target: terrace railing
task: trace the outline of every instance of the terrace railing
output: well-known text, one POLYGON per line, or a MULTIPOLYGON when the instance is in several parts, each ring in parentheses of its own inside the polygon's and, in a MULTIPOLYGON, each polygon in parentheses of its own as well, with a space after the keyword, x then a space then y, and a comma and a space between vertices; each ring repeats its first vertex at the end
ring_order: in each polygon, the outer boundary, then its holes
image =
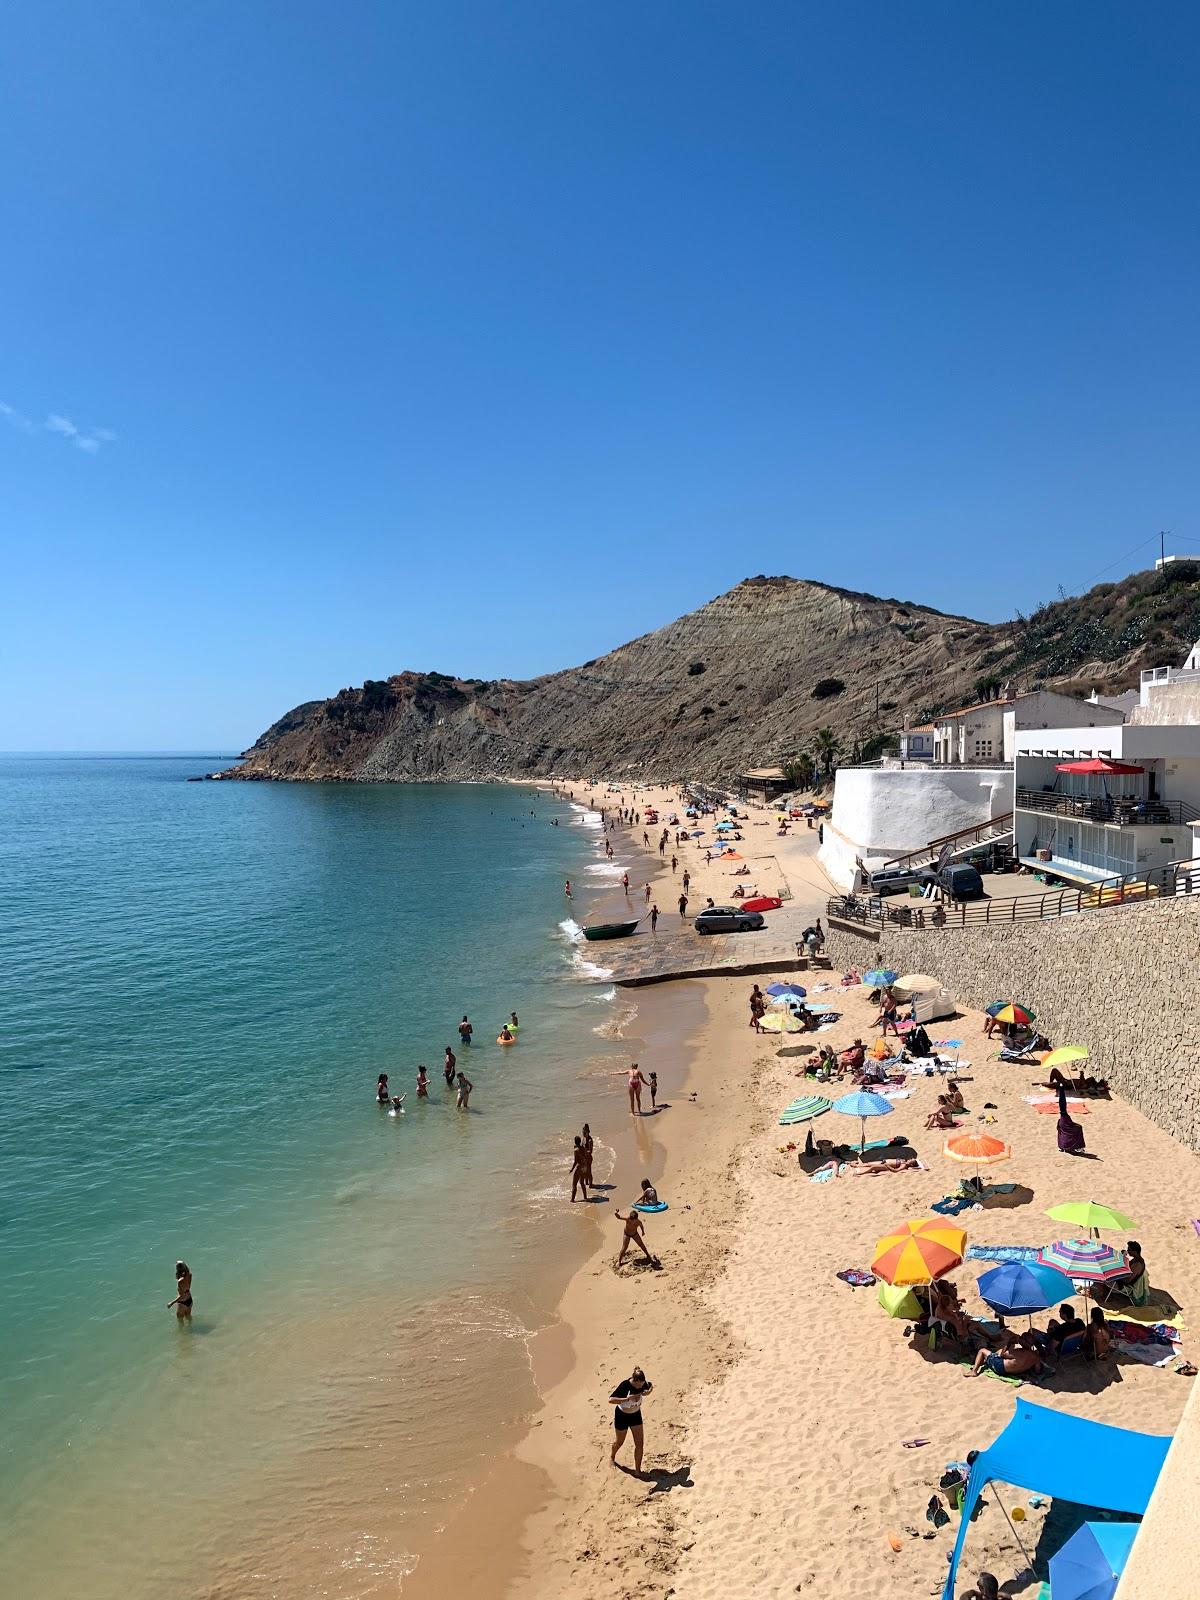
POLYGON ((983 844, 993 842, 1011 832, 1013 813, 1008 811, 981 822, 930 840, 921 846, 887 860, 885 866, 907 866, 927 859, 936 860, 943 848, 949 844, 955 852, 968 849, 972 844, 983 844))
POLYGON ((1102 824, 1167 826, 1188 824, 1200 817, 1200 810, 1184 802, 1117 797, 1072 795, 1053 791, 1017 788, 1015 802, 1018 809, 1102 824))
POLYGON ((906 899, 895 903, 880 897, 838 896, 827 899, 826 916, 879 929, 890 928, 937 931, 989 926, 1010 926, 1181 895, 1200 895, 1200 858, 1177 862, 1144 873, 1109 877, 1083 887, 1055 889, 1038 894, 957 902, 906 899))

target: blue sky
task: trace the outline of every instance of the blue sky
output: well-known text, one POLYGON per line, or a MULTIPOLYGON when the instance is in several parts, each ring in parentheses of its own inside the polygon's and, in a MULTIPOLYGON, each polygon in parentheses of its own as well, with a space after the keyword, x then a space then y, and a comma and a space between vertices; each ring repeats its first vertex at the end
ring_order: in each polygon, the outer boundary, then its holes
POLYGON ((0 645, 0 748, 236 748, 294 703, 407 666, 518 677, 583 661, 762 571, 807 576, 991 618, 1148 563, 1159 527, 1197 550, 1200 128, 1193 97, 1200 17, 1194 5, 849 3, 371 3, 41 4, 8 9, 0 68, 0 297, 0 511, 5 603, 0 645))

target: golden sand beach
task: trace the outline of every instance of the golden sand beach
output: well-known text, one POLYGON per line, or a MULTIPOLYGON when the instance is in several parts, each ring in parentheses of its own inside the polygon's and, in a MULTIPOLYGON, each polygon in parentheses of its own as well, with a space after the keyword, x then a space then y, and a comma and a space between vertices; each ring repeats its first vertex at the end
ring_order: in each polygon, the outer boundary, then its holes
MULTIPOLYGON (((947 1463, 988 1444, 1011 1417, 1016 1393, 1091 1419, 1150 1432, 1172 1432, 1194 1380, 1135 1360, 1065 1364, 1052 1379, 1018 1388, 991 1377, 969 1378, 957 1354, 912 1338, 877 1305, 875 1288, 849 1288, 835 1273, 869 1265, 876 1239, 953 1191, 963 1171, 941 1155, 944 1134, 924 1129, 941 1083, 911 1075, 883 1131, 909 1137, 925 1169, 813 1182, 798 1159, 805 1129, 781 1129, 778 1114, 796 1096, 820 1087, 802 1077, 801 1039, 760 1036, 748 1027, 750 978, 686 980, 639 991, 627 1041, 645 1071, 656 1069, 667 1108, 652 1118, 630 1117, 620 1077, 600 1100, 593 1123, 618 1150, 612 1200, 628 1205, 643 1174, 653 1177, 670 1210, 645 1222, 663 1269, 614 1261, 621 1233, 608 1204, 588 1209, 596 1247, 563 1296, 559 1325, 538 1339, 532 1354, 543 1406, 524 1440, 492 1472, 404 1589, 419 1599, 459 1585, 514 1600, 679 1596, 687 1600, 879 1591, 902 1597, 939 1593, 957 1520, 934 1530, 924 1513, 947 1463), (646 1457, 641 1478, 610 1466, 611 1388, 639 1364, 656 1386, 646 1409, 646 1457)), ((1026 1103, 1039 1070, 999 1062, 980 1013, 966 1012, 929 1032, 962 1040, 963 1130, 985 1128, 1011 1146, 1012 1159, 989 1176, 1015 1186, 958 1218, 973 1245, 1043 1245, 1065 1234, 1045 1210, 1066 1201, 1098 1199, 1135 1217, 1156 1302, 1182 1307, 1182 1354, 1196 1354, 1188 1320, 1200 1302, 1200 1254, 1189 1218, 1196 1209, 1196 1159, 1119 1098, 1087 1104, 1087 1161, 1058 1153, 1054 1121, 1026 1103)), ((1047 1511, 1016 1490, 998 1490, 969 1533, 959 1587, 985 1566, 1007 1581, 1055 1547, 1052 1526, 1038 1547, 1047 1511), (1025 1521, 1010 1522, 1001 1507, 1024 1509, 1025 1521)), ((798 905, 818 910, 828 890, 814 856, 816 836, 803 826, 786 840, 747 829, 745 854, 777 857, 798 905)), ((839 1048, 870 1033, 876 1012, 863 987, 840 991, 838 972, 803 979, 829 983, 840 1021, 816 1037, 839 1048)), ((692 869, 692 906, 729 897, 723 872, 692 843, 675 853, 692 869)), ((951 1275, 972 1315, 989 1315, 974 1286, 987 1261, 967 1261, 951 1275)), ((821 1137, 856 1139, 859 1125, 831 1111, 813 1126, 821 1137)), ((666 917, 672 878, 654 856, 652 890, 666 917)))

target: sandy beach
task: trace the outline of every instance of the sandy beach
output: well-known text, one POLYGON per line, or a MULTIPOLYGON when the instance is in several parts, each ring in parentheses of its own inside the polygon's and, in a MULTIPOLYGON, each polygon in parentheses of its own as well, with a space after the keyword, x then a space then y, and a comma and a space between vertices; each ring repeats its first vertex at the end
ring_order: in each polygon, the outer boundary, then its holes
MULTIPOLYGON (((1113 1424, 1167 1434, 1176 1424, 1194 1380, 1134 1359, 1064 1365, 1053 1379, 1018 1388, 989 1376, 969 1378, 957 1355, 914 1340, 877 1305, 875 1288, 849 1288, 835 1273, 869 1264, 876 1238, 953 1191, 963 1171, 940 1154, 944 1135, 924 1128, 941 1084, 910 1075, 885 1131, 909 1137, 925 1169, 813 1182, 797 1158, 805 1131, 778 1127, 779 1111, 806 1090, 800 1050, 814 1037, 839 1049, 869 1032, 876 1013, 862 987, 841 991, 838 972, 805 980, 829 983, 841 1017, 827 1032, 781 1043, 748 1028, 749 978, 688 980, 638 991, 627 1043, 645 1071, 656 1069, 668 1108, 651 1118, 631 1118, 619 1079, 594 1119, 617 1150, 612 1189, 580 1224, 595 1231, 595 1248, 564 1294, 558 1325, 536 1339, 531 1355, 543 1405, 525 1439, 496 1468, 405 1589, 418 1597, 455 1582, 513 1600, 558 1596, 772 1596, 847 1593, 884 1579, 895 1596, 939 1593, 957 1520, 934 1530, 924 1512, 947 1463, 987 1444, 1011 1416, 1015 1394, 1113 1424), (639 1363, 656 1386, 647 1410, 643 1477, 612 1468, 610 1388, 639 1363), (634 1198, 640 1176, 651 1175, 671 1210, 647 1219, 647 1237, 663 1268, 614 1263, 621 1230, 610 1211, 634 1198)), ((999 1063, 977 1012, 931 1026, 931 1037, 962 1039, 963 1128, 982 1127, 1012 1145, 1012 1159, 988 1177, 1015 1186, 958 1218, 973 1245, 1041 1245, 1070 1232, 1043 1214, 1065 1200, 1098 1199, 1135 1217, 1156 1302, 1183 1307, 1182 1355, 1195 1358, 1187 1317, 1200 1292, 1200 1261, 1189 1216, 1195 1209, 1196 1158, 1120 1100, 1089 1102, 1083 1119, 1090 1160, 1060 1155, 1053 1120, 1027 1103, 1038 1069, 999 1063)), ((1029 1567, 1049 1512, 1016 1491, 999 1491, 969 1533, 959 1586, 986 1566, 1005 1581, 1029 1567), (1000 1508, 1020 1504, 1027 1517, 1012 1524, 1000 1508)), ((786 840, 748 828, 745 849, 765 893, 763 857, 776 856, 798 906, 818 911, 828 891, 804 826, 786 840)), ((676 854, 692 870, 691 907, 729 898, 723 875, 692 845, 676 854)), ((951 1275, 971 1314, 989 1315, 974 1287, 987 1262, 970 1260, 951 1275)), ((669 854, 651 885, 665 920, 675 917, 669 854)), ((813 1125, 818 1136, 850 1140, 858 1127, 832 1111, 813 1125)))

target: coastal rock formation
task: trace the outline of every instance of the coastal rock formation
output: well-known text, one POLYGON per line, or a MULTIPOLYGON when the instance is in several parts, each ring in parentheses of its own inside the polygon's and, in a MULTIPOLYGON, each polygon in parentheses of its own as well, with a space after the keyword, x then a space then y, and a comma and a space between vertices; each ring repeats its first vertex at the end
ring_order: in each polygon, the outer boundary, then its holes
MULTIPOLYGON (((906 724, 979 698, 981 677, 994 689, 1006 672, 1018 671, 1022 688, 1043 680, 1082 691, 1136 680, 1140 640, 1171 650, 1163 628, 1147 629, 1159 601, 1152 573, 1106 588, 1102 603, 1089 596, 1041 607, 1026 623, 993 625, 945 614, 907 600, 888 599, 788 577, 752 577, 700 608, 591 662, 532 680, 483 681, 407 671, 295 707, 262 735, 228 776, 251 779, 438 780, 604 774, 723 781, 744 769, 814 752, 817 729, 831 728, 845 756, 906 724), (1100 625, 1127 604, 1132 619, 1118 627, 1100 625), (1083 608, 1089 624, 1072 629, 1071 619, 1083 608), (1147 576, 1147 593, 1125 591, 1147 576)), ((1188 611, 1200 609, 1200 585, 1176 580, 1163 603, 1188 611)))

